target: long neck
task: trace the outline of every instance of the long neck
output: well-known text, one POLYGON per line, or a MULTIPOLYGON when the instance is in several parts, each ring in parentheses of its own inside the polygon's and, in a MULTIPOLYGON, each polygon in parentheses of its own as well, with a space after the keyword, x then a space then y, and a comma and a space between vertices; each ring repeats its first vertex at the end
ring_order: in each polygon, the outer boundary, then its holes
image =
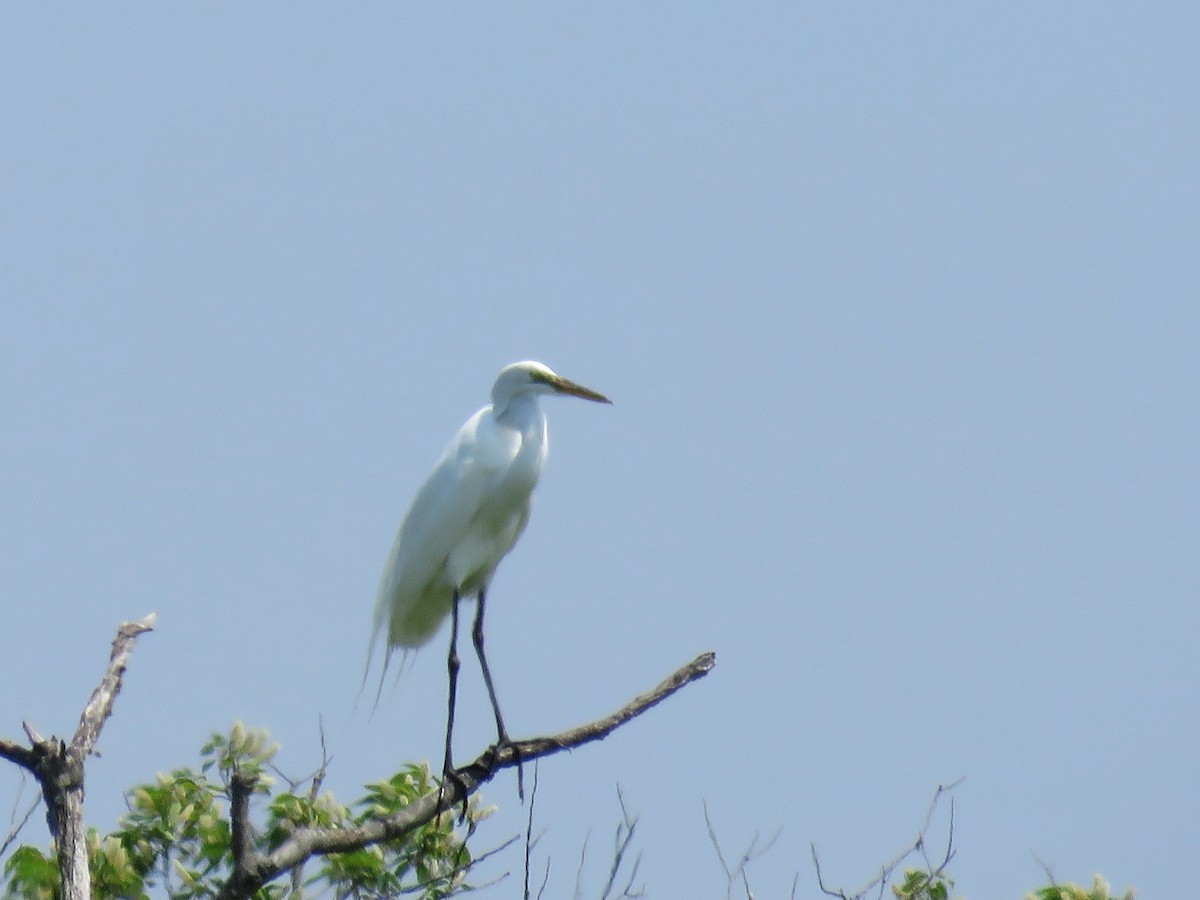
POLYGON ((503 407, 494 405, 497 420, 507 426, 526 433, 532 428, 540 429, 544 427, 544 418, 537 395, 530 392, 523 392, 510 397, 503 407))

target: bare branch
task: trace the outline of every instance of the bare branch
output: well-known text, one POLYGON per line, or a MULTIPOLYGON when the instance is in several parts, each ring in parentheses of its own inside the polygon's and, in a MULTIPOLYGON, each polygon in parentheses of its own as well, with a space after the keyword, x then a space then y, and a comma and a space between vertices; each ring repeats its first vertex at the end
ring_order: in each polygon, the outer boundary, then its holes
POLYGON ((0 845, 0 857, 5 853, 23 829, 42 800, 41 795, 36 796, 21 819, 17 823, 17 810, 21 797, 24 792, 25 776, 22 773, 22 785, 15 799, 10 817, 12 825, 8 834, 0 845))
POLYGON ((122 623, 113 642, 109 665, 104 676, 92 695, 81 716, 79 725, 72 740, 69 752, 77 759, 81 761, 92 752, 104 723, 111 713, 115 698, 120 690, 129 655, 138 636, 153 629, 157 615, 152 613, 140 621, 122 623))
POLYGON ((1051 886, 1057 886, 1058 884, 1053 871, 1055 864, 1044 859, 1035 852, 1030 850, 1031 855, 1035 861, 1043 871, 1047 880, 1051 886))
MULTIPOLYGON (((470 863, 455 869, 453 873, 466 872, 491 858, 500 854, 519 840, 520 834, 510 836, 500 844, 472 859, 470 863)), ((485 884, 475 886, 471 889, 477 890, 497 882, 502 879, 508 877, 509 873, 505 872, 492 881, 485 884)))
POLYGON ((583 879, 592 830, 591 826, 589 826, 581 846, 575 881, 575 888, 573 896, 573 900, 582 900, 583 896, 583 879))
POLYGON ((551 868, 551 861, 547 856, 542 879, 537 894, 537 900, 543 900, 545 890, 548 883, 548 880, 551 868))
MULTIPOLYGON (((139 622, 122 622, 112 645, 109 664, 101 681, 94 690, 81 715, 80 722, 69 747, 60 748, 63 755, 69 754, 72 762, 82 766, 84 760, 93 750, 105 721, 111 713, 113 703, 120 689, 127 662, 136 638, 143 633, 152 630, 157 615, 152 613, 139 622)), ((7 739, 0 739, 0 756, 28 770, 42 781, 39 771, 45 760, 44 754, 38 752, 38 747, 63 742, 42 738, 27 722, 22 724, 32 748, 25 748, 7 739)))
POLYGON ((753 894, 748 883, 748 874, 749 864, 769 851, 777 841, 783 830, 777 830, 766 843, 760 845, 759 834, 755 831, 750 843, 734 867, 730 867, 719 844, 706 803, 703 804, 704 816, 709 838, 727 879, 727 900, 732 897, 733 886, 739 879, 742 883, 747 900, 753 900, 753 894))
POLYGON ((477 760, 457 770, 456 777, 396 813, 352 827, 332 828, 299 828, 273 852, 264 856, 250 854, 243 858, 217 895, 218 900, 243 900, 250 897, 263 885, 315 855, 344 852, 381 842, 400 838, 429 821, 444 809, 453 808, 502 769, 574 748, 605 738, 617 728, 640 715, 692 682, 706 675, 715 666, 715 654, 708 651, 682 667, 649 692, 635 698, 610 716, 553 736, 516 741, 499 748, 490 747, 477 760))
POLYGON ((524 848, 524 881, 523 896, 524 900, 531 900, 530 884, 531 862, 531 857, 535 842, 532 834, 538 787, 539 766, 535 761, 527 820, 524 848))
POLYGON ((878 887, 881 898, 887 882, 904 861, 914 854, 919 854, 924 858, 931 880, 941 875, 955 854, 953 844, 954 810, 953 798, 951 797, 949 834, 946 852, 941 862, 934 867, 925 852, 926 840, 935 812, 943 796, 957 787, 964 780, 960 778, 951 783, 938 786, 930 802, 921 828, 914 843, 906 847, 880 868, 880 872, 853 894, 848 894, 842 889, 831 889, 824 884, 815 844, 810 846, 819 889, 828 896, 846 900, 862 900, 869 892, 878 887))
POLYGON ((28 748, 7 739, 0 738, 0 757, 8 760, 35 775, 38 759, 38 755, 28 748))
POLYGON ((288 785, 289 793, 298 794, 305 784, 309 785, 307 793, 311 802, 316 800, 333 758, 328 752, 323 724, 323 717, 318 716, 318 733, 321 752, 321 762, 314 771, 307 775, 296 778, 290 776, 272 762, 267 765, 280 779, 288 785))
MULTIPOLYGON (((648 693, 636 697, 620 710, 605 718, 549 738, 539 738, 515 742, 519 749, 520 758, 527 760, 553 754, 564 749, 571 749, 606 737, 617 728, 640 715, 677 692, 688 684, 705 676, 715 665, 716 658, 714 653, 706 652, 679 669, 648 693)), ((506 767, 515 764, 515 755, 510 748, 503 748, 499 767, 506 767)))
MULTIPOLYGON (((725 859, 709 815, 706 800, 703 804, 704 816, 709 837, 719 862, 729 882, 732 883, 734 876, 725 859)), ((730 895, 727 889, 727 897, 730 895)))
MULTIPOLYGON (((308 798, 311 803, 315 803, 328 772, 332 759, 328 751, 322 717, 318 716, 318 729, 321 752, 321 762, 311 774, 298 778, 294 778, 288 775, 274 763, 269 763, 269 768, 287 784, 290 793, 298 795, 306 783, 308 786, 308 798)), ((291 897, 298 898, 303 897, 304 867, 301 863, 290 872, 291 888, 291 897)))
POLYGON ((156 616, 151 614, 139 622, 126 622, 121 625, 113 642, 107 670, 85 706, 70 744, 54 737, 44 738, 27 722, 22 725, 31 746, 26 748, 8 740, 0 740, 0 756, 30 771, 38 780, 47 809, 47 821, 56 847, 64 900, 88 900, 91 892, 83 813, 85 760, 93 751, 121 686, 128 659, 137 637, 153 628, 156 616))
MULTIPOLYGON (((449 872, 400 888, 398 894, 413 894, 426 891, 430 886, 443 881, 451 881, 467 873, 480 864, 501 853, 516 842, 521 837, 517 834, 510 837, 499 845, 467 862, 457 862, 449 872)), ((486 882, 470 886, 467 890, 479 891, 501 882, 511 874, 507 870, 486 882)), ((475 825, 473 822, 468 829, 467 839, 474 834, 475 825)))
MULTIPOLYGON (((635 833, 638 819, 630 816, 619 785, 617 785, 617 794, 622 813, 622 822, 618 824, 614 838, 614 850, 608 878, 599 900, 608 900, 611 892, 622 867, 635 833)), ((619 897, 638 897, 644 892, 633 892, 633 883, 636 879, 642 857, 640 852, 635 858, 629 875, 619 897)))
POLYGON ((826 887, 824 883, 819 859, 815 844, 810 844, 810 850, 819 888, 823 894, 833 897, 841 898, 841 900, 847 900, 844 891, 838 890, 832 890, 826 887))

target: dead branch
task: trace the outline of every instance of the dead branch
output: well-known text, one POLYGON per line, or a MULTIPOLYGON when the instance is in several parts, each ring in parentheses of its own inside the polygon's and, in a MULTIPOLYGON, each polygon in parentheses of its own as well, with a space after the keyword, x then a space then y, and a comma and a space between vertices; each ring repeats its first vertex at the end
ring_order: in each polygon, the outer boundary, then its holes
MULTIPOLYGON (((321 753, 321 761, 317 768, 309 775, 294 779, 272 763, 268 765, 288 786, 289 793, 298 794, 307 783, 309 803, 315 803, 327 775, 332 758, 328 752, 322 717, 318 716, 318 730, 321 753)), ((290 897, 301 898, 303 894, 304 870, 303 865, 298 865, 291 871, 291 890, 290 897)))
POLYGON ((37 807, 42 801, 41 795, 36 796, 22 817, 17 822, 17 812, 26 781, 26 775, 22 772, 21 787, 15 799, 10 817, 12 825, 8 833, 0 844, 0 858, 4 855, 19 835, 32 816, 37 807))
MULTIPOLYGON (((613 889, 627 857, 634 837, 638 821, 637 817, 631 817, 626 806, 619 784, 617 790, 618 799, 622 814, 622 821, 618 823, 614 837, 614 849, 608 878, 599 900, 609 900, 613 889)), ((633 886, 639 870, 642 856, 640 850, 633 861, 624 887, 616 898, 638 898, 644 895, 644 890, 635 890, 633 886)))
POLYGON ((573 900, 582 900, 583 896, 583 881, 592 828, 589 826, 588 830, 585 835, 580 851, 579 860, 576 872, 573 900))
MULTIPOLYGON (((617 728, 644 713, 688 684, 706 675, 715 665, 715 654, 708 651, 682 667, 649 692, 635 698, 615 713, 594 722, 552 736, 516 741, 499 748, 488 748, 478 759, 456 771, 457 778, 448 778, 441 788, 432 790, 399 812, 352 827, 334 828, 299 828, 273 852, 261 856, 250 847, 235 859, 234 871, 218 893, 217 900, 247 900, 264 885, 314 856, 351 851, 380 842, 399 839, 429 821, 443 810, 455 807, 503 769, 575 748, 605 738, 617 728)), ((234 834, 249 833, 250 826, 248 809, 232 809, 234 834)))
POLYGON ((935 867, 926 853, 927 837, 934 814, 943 796, 958 786, 964 780, 960 778, 952 783, 938 786, 929 804, 924 821, 914 843, 903 849, 881 867, 879 873, 853 894, 848 894, 842 889, 833 889, 825 885, 815 844, 810 847, 819 888, 825 895, 843 900, 861 900, 877 886, 882 894, 884 887, 901 864, 912 855, 919 854, 923 857, 931 880, 942 874, 955 854, 953 842, 954 826, 954 802, 951 796, 950 805, 949 835, 944 856, 935 867))
POLYGON ((753 895, 748 882, 748 871, 750 863, 767 853, 774 845, 782 833, 781 828, 764 844, 760 844, 760 834, 756 831, 753 835, 749 844, 735 865, 731 867, 727 861, 717 838, 706 803, 703 807, 708 836, 727 879, 726 899, 731 900, 734 886, 739 880, 743 884, 747 900, 753 900, 753 895))
POLYGON ((38 762, 38 755, 32 750, 7 739, 0 738, 0 758, 4 758, 35 775, 38 762))
POLYGON ((22 723, 31 746, 24 747, 10 740, 0 739, 0 756, 27 770, 38 780, 47 808, 47 822, 55 844, 62 883, 62 900, 90 900, 90 881, 83 814, 85 761, 92 752, 120 690, 128 659, 137 637, 153 628, 156 616, 151 614, 139 622, 127 622, 120 625, 112 646, 109 663, 100 682, 94 690, 81 715, 79 724, 69 744, 58 738, 42 738, 29 723, 22 723))
POLYGON ((523 900, 532 900, 531 891, 531 859, 533 850, 541 835, 535 839, 533 835, 533 828, 539 782, 539 768, 536 762, 534 768, 532 785, 530 794, 524 845, 524 863, 523 900))

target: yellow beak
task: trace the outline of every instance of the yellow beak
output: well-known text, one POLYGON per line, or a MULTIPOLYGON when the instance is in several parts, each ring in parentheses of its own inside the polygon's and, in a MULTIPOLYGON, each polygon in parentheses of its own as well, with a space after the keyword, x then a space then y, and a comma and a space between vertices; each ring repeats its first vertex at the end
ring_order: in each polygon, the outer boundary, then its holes
POLYGON ((611 404, 611 400, 599 393, 560 376, 556 376, 551 384, 558 393, 579 397, 590 401, 611 404))

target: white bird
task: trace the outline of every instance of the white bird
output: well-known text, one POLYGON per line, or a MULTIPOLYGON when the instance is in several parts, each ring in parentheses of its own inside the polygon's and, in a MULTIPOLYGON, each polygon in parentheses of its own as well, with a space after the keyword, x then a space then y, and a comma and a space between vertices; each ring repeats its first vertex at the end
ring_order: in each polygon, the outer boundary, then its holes
POLYGON ((527 361, 509 365, 500 371, 491 392, 491 404, 480 409, 460 429, 417 494, 400 527, 384 569, 377 594, 370 657, 381 635, 385 635, 384 674, 394 650, 417 648, 430 640, 449 613, 452 621, 450 651, 448 659, 449 692, 444 774, 452 778, 451 741, 459 660, 456 651, 459 599, 477 595, 473 640, 496 719, 499 748, 509 743, 483 647, 483 620, 486 589, 501 559, 512 549, 528 522, 531 496, 548 453, 547 422, 539 404, 538 395, 563 394, 608 404, 607 397, 556 374, 542 363, 527 361))

